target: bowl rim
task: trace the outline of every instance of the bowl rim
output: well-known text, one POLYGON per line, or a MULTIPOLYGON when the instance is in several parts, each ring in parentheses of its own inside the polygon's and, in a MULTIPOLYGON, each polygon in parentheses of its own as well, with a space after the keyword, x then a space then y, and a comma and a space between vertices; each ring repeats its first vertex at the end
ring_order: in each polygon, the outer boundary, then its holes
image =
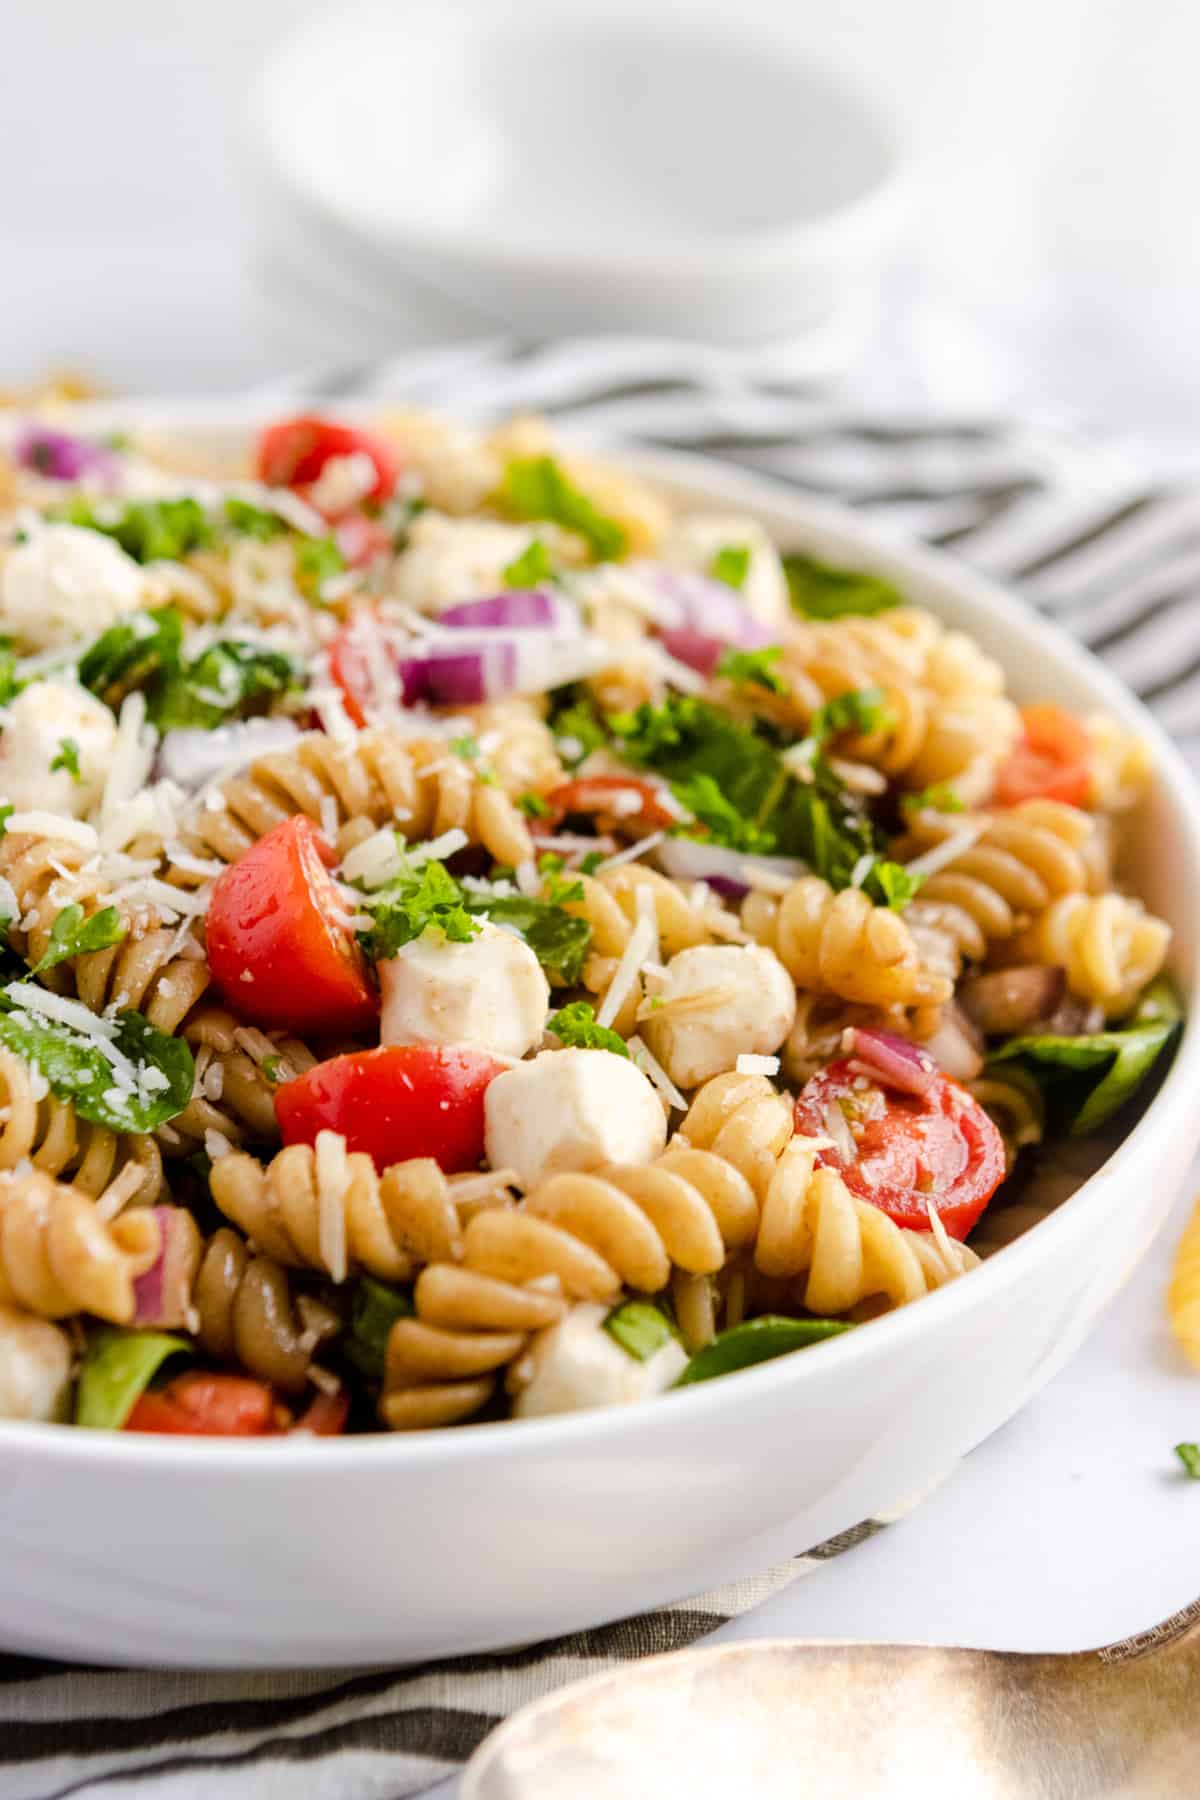
MULTIPOLYGON (((773 63, 825 88, 861 137, 870 141, 879 163, 878 173, 849 198, 806 220, 784 221, 746 231, 686 232, 667 240, 662 250, 644 248, 636 237, 555 246, 540 237, 494 232, 486 225, 460 228, 400 220, 383 227, 366 212, 339 208, 298 168, 288 149, 289 133, 281 112, 282 90, 334 29, 342 36, 347 23, 361 22, 373 29, 397 16, 387 0, 352 0, 350 7, 319 10, 275 49, 250 87, 243 113, 243 134, 248 152, 273 187, 314 224, 356 249, 359 257, 437 259, 462 271, 483 266, 510 276, 611 279, 617 261, 621 280, 677 281, 707 278, 720 287, 760 278, 766 269, 783 267, 797 257, 837 257, 856 244, 880 241, 895 220, 912 184, 914 157, 895 108, 836 67, 776 36, 768 46, 773 63)), ((685 21, 669 13, 649 18, 625 6, 615 18, 624 29, 642 31, 648 41, 667 42, 672 32, 713 50, 744 49, 746 40, 720 15, 685 21)), ((521 21, 528 29, 568 29, 568 17, 556 0, 525 0, 521 21)), ((608 20, 602 5, 576 0, 568 15, 572 34, 608 20)), ((495 16, 491 0, 461 0, 456 14, 495 16)))
MULTIPOLYGON (((869 1322, 871 1327, 664 1397, 653 1406, 616 1407, 530 1420, 506 1420, 408 1433, 372 1433, 333 1440, 292 1437, 235 1440, 129 1435, 66 1424, 0 1420, 0 1458, 18 1453, 78 1468, 222 1473, 273 1480, 280 1470, 403 1470, 448 1460, 462 1467, 527 1452, 530 1457, 662 1430, 671 1417, 697 1425, 753 1392, 760 1400, 816 1379, 832 1357, 889 1361, 910 1339, 963 1310, 1001 1296, 1057 1244, 1101 1210, 1106 1189, 1127 1178, 1163 1135, 1164 1124, 1191 1115, 1200 1075, 1200 957, 1184 1001, 1183 1031, 1162 1086, 1131 1131, 1092 1175, 1046 1218, 960 1280, 869 1322)), ((1146 707, 1081 643, 1002 585, 940 550, 913 543, 845 507, 780 481, 698 455, 618 444, 589 434, 562 432, 563 446, 602 452, 632 473, 706 503, 792 516, 796 539, 823 534, 846 540, 848 552, 883 573, 945 588, 997 625, 1018 625, 1104 706, 1141 734, 1153 748, 1158 782, 1194 877, 1200 882, 1200 788, 1177 748, 1146 707)), ((280 413, 283 395, 260 394, 231 399, 153 399, 56 407, 47 419, 93 431, 140 425, 187 436, 235 436, 280 413)), ((366 421, 389 410, 379 398, 336 405, 339 415, 366 421)), ((0 437, 16 428, 15 421, 0 426, 0 437)))

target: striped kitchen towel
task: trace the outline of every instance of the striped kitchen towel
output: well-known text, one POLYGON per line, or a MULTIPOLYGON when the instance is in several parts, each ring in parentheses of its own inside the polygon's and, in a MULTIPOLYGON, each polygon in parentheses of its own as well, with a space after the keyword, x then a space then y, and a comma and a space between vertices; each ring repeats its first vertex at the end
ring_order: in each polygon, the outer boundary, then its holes
MULTIPOLYGON (((876 416, 795 378, 784 355, 618 340, 546 344, 479 343, 420 353, 386 366, 329 370, 275 391, 281 406, 304 398, 331 408, 348 399, 436 406, 485 420, 518 411, 541 411, 595 436, 677 447, 710 454, 845 501, 903 532, 943 545, 995 578, 1010 582, 1100 654, 1147 701, 1200 767, 1200 488, 1149 478, 1133 457, 1064 428, 991 419, 876 416)), ((235 1674, 103 1670, 0 1657, 0 1792, 6 1800, 139 1797, 143 1800, 269 1800, 301 1793, 309 1800, 387 1800, 422 1792, 451 1773, 502 1717, 554 1687, 626 1660, 687 1645, 878 1528, 871 1522, 752 1580, 557 1642, 405 1669, 235 1674)))

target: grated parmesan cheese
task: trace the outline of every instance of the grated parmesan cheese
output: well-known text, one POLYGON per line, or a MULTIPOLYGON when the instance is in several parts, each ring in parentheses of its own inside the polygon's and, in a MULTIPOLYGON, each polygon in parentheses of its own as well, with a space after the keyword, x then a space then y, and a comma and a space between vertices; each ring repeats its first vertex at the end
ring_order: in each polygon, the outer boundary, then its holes
POLYGON ((665 832, 660 830, 630 845, 601 861, 596 867, 596 874, 638 859, 658 846, 664 840, 665 832))
POLYGON ((778 1074, 781 1066, 779 1056, 742 1053, 737 1056, 735 1067, 736 1073, 747 1075, 761 1075, 772 1077, 778 1074))
POLYGON ((666 1072, 640 1036, 635 1035, 628 1040, 628 1048, 633 1061, 651 1081, 673 1109, 686 1111, 688 1103, 684 1095, 670 1079, 666 1072))
POLYGON ((644 917, 639 917, 631 934, 596 1015, 597 1025, 610 1027, 638 980, 641 967, 645 960, 655 960, 650 954, 656 934, 653 925, 644 917))
POLYGON ((35 809, 10 813, 6 823, 7 832, 14 834, 27 834, 44 837, 56 837, 73 843, 84 849, 96 850, 100 847, 96 829, 86 822, 53 812, 35 809))
POLYGON ((988 828, 990 821, 980 818, 961 826, 927 851, 904 865, 910 874, 928 876, 934 874, 954 861, 977 841, 988 828))
POLYGON ((345 1139, 333 1131, 323 1130, 317 1134, 315 1145, 315 1182, 318 1198, 318 1242, 321 1258, 335 1283, 344 1282, 347 1272, 346 1216, 346 1193, 350 1176, 345 1139))

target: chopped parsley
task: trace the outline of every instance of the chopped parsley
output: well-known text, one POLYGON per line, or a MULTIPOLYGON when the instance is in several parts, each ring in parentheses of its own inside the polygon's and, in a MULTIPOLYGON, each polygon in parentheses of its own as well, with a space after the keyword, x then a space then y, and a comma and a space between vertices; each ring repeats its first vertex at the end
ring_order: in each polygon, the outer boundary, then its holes
POLYGON ((284 1080, 283 1071, 285 1064, 285 1060, 283 1056, 277 1054, 265 1057, 260 1066, 264 1078, 272 1085, 277 1085, 284 1080))
POLYGON ((321 538, 307 538, 297 546, 294 559, 295 584, 307 600, 315 604, 323 604, 325 583, 345 571, 345 560, 334 538, 332 535, 321 538))
POLYGON ((560 701, 551 713, 549 724, 558 752, 569 768, 574 769, 593 752, 606 744, 607 735, 592 698, 583 690, 568 688, 555 697, 560 701))
POLYGON ((546 818, 551 815, 551 808, 541 796, 532 791, 528 791, 518 796, 516 803, 523 814, 529 819, 546 818))
POLYGON ((811 619, 828 620, 851 615, 872 616, 904 604, 903 596, 891 582, 882 577, 864 572, 837 568, 800 553, 788 553, 782 559, 791 605, 798 612, 811 619))
POLYGON ((360 940, 374 961, 391 958, 405 945, 427 934, 449 942, 467 942, 479 934, 479 923, 466 909, 463 889, 441 862, 430 860, 418 865, 405 865, 396 876, 367 900, 374 919, 370 929, 360 934, 360 940))
POLYGON ((547 1029, 558 1037, 564 1048, 601 1049, 629 1059, 630 1053, 625 1040, 616 1032, 597 1023, 592 1005, 584 1001, 575 1001, 552 1015, 547 1022, 547 1029))
POLYGON ((297 688, 302 681, 298 665, 284 653, 232 638, 217 641, 189 662, 183 658, 183 619, 176 609, 168 607, 136 615, 111 627, 87 649, 77 666, 80 682, 116 711, 127 694, 137 688, 146 693, 148 721, 161 731, 183 727, 214 728, 228 720, 261 711, 273 699, 297 688))
POLYGON ((551 456, 514 459, 506 466, 500 490, 500 498, 507 511, 517 519, 554 522, 584 538, 596 561, 613 560, 623 555, 627 547, 627 533, 618 522, 602 513, 585 493, 574 484, 559 463, 551 456))
POLYGON ((914 874, 904 865, 894 861, 880 858, 872 865, 864 886, 869 889, 873 898, 881 901, 892 910, 901 911, 921 888, 925 879, 924 874, 914 874))
POLYGON ((710 566, 710 572, 713 577, 734 589, 741 590, 744 586, 748 575, 751 558, 751 549, 744 545, 726 545, 717 549, 710 566))
POLYGON ((210 546, 214 540, 213 526, 202 505, 195 498, 185 497, 130 502, 111 517, 97 511, 86 497, 77 496, 53 515, 74 524, 97 531, 114 539, 126 553, 140 563, 163 560, 178 561, 194 550, 210 546))
POLYGON ((1188 1477, 1195 1480, 1200 1480, 1200 1444, 1184 1442, 1178 1444, 1174 1447, 1175 1453, 1188 1477))
POLYGON ((72 737, 66 736, 59 740, 56 754, 50 764, 50 773, 65 769, 77 785, 83 780, 79 760, 80 752, 78 742, 72 737))
POLYGON ((477 738, 468 733, 450 740, 448 746, 452 754, 464 761, 473 762, 477 760, 481 753, 481 747, 477 738))
POLYGON ((227 523, 236 532, 262 542, 269 542, 284 534, 288 528, 283 519, 276 513, 256 506, 243 499, 233 497, 226 499, 224 511, 227 523))
MULTIPOLYGON (((749 853, 769 851, 774 840, 751 821, 742 816, 724 796, 711 775, 699 772, 671 785, 674 796, 693 816, 695 822, 705 827, 707 840, 733 849, 749 853)), ((694 835, 693 827, 685 826, 676 829, 686 835, 694 835)))
POLYGON ((716 673, 732 681, 738 689, 755 686, 780 696, 786 696, 789 691, 788 685, 775 666, 784 654, 781 646, 770 646, 755 650, 732 650, 725 653, 718 663, 716 673))
POLYGON ((0 707, 9 705, 27 684, 20 679, 17 673, 17 659, 11 640, 0 638, 0 707))
POLYGON ((965 811, 965 802, 948 783, 940 783, 910 794, 903 795, 900 808, 907 817, 925 809, 946 813, 955 813, 965 811))
POLYGON ((510 589, 531 589, 554 578, 554 570, 549 551, 540 539, 534 538, 522 553, 503 569, 503 578, 505 586, 510 589))
POLYGON ((9 819, 16 809, 13 803, 5 802, 0 805, 0 840, 7 834, 9 819))
POLYGON ((823 704, 814 715, 809 734, 820 745, 845 732, 865 735, 883 728, 893 721, 893 713, 885 691, 877 686, 846 691, 823 704))
POLYGON ((666 1314, 647 1301, 628 1300, 613 1308, 603 1321, 603 1329, 636 1361, 646 1362, 678 1336, 666 1314))

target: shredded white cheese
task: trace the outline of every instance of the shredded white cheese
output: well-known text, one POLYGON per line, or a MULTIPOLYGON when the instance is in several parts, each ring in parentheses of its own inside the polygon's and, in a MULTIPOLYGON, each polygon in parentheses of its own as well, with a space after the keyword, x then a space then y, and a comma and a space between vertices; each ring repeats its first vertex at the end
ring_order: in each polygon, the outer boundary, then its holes
POLYGON ((930 876, 953 862, 976 842, 988 829, 989 821, 985 819, 976 819, 959 828, 928 850, 905 865, 910 874, 930 876))
POLYGON ((638 980, 641 966, 647 960, 657 960, 650 955, 656 934, 653 924, 645 917, 640 917, 634 927, 596 1015, 597 1024, 610 1027, 638 980))
POLYGON ((766 1055, 742 1053, 737 1056, 735 1067, 737 1073, 748 1075, 760 1074, 769 1077, 777 1075, 780 1069, 780 1058, 776 1055, 766 1055))
POLYGON ((685 1097, 671 1080, 662 1066, 638 1034, 628 1040, 628 1047, 632 1060, 647 1076, 673 1109, 686 1111, 688 1103, 685 1097))
POLYGON ((660 830, 630 845, 601 861, 596 867, 596 874, 638 859, 647 854, 663 841, 666 832, 660 830))

